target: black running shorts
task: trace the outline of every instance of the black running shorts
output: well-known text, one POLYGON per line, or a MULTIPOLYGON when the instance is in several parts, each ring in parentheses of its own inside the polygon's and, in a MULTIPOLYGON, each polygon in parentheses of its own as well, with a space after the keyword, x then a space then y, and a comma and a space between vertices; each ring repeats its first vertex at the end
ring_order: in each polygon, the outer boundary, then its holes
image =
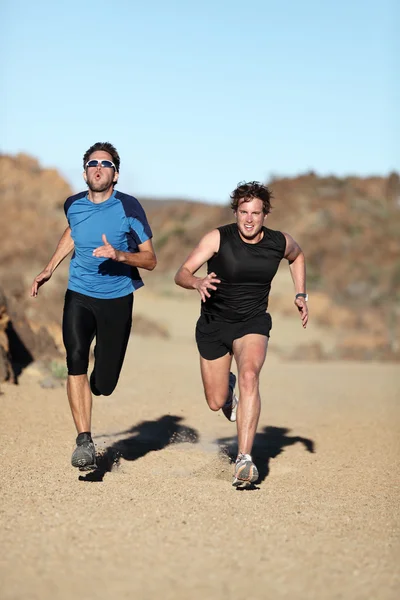
POLYGON ((199 352, 202 357, 207 360, 214 360, 223 356, 228 353, 232 354, 233 344, 234 340, 242 337, 248 334, 259 334, 269 337, 272 326, 272 321, 269 313, 264 313, 248 320, 235 323, 214 320, 210 317, 206 315, 201 315, 197 322, 195 335, 199 352))

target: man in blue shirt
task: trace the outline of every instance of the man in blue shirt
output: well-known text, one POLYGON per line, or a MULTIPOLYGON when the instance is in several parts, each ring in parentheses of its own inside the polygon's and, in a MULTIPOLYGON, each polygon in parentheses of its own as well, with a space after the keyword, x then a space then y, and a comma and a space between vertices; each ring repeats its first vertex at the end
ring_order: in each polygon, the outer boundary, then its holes
POLYGON ((152 233, 144 211, 137 199, 114 189, 119 177, 120 158, 113 144, 98 142, 89 148, 83 158, 84 178, 89 190, 70 197, 65 202, 64 209, 69 224, 61 238, 54 254, 45 268, 34 280, 30 295, 36 298, 40 286, 47 282, 61 261, 73 250, 63 314, 63 339, 66 350, 68 371, 67 392, 72 414, 78 435, 71 461, 73 466, 83 469, 90 469, 96 467, 95 450, 91 435, 92 393, 96 395, 110 395, 116 386, 123 363, 132 323, 133 292, 144 285, 137 268, 153 270, 156 265, 156 258, 152 243, 152 233), (90 345, 96 337, 94 368, 89 381, 87 375, 90 345))

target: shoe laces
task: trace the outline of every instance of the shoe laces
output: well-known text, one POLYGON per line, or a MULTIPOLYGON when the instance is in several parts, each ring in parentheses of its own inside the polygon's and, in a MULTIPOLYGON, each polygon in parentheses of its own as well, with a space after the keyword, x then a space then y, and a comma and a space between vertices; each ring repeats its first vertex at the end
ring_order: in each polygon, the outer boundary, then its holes
POLYGON ((87 441, 86 441, 84 442, 79 446, 89 449, 91 449, 93 445, 94 446, 93 442, 87 441))
POLYGON ((77 446, 87 445, 88 443, 92 443, 92 440, 91 435, 85 432, 85 433, 78 434, 78 438, 77 436, 76 441, 77 446))

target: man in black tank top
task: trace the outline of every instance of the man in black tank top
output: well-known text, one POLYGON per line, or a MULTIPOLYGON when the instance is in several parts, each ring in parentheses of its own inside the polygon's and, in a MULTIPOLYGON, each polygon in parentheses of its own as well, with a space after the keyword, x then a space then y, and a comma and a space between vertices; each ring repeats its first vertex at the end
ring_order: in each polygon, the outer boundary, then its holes
POLYGON ((272 321, 267 309, 271 283, 283 257, 288 260, 295 289, 295 304, 305 329, 308 319, 304 253, 289 234, 265 228, 264 222, 271 209, 271 193, 267 187, 257 182, 240 184, 231 195, 231 205, 237 222, 217 228, 205 235, 180 268, 175 277, 176 284, 187 289, 196 289, 201 297, 201 314, 196 326, 196 340, 200 355, 201 371, 206 399, 210 409, 216 411, 222 409, 228 420, 237 421, 238 451, 233 481, 234 486, 253 484, 258 478, 258 471, 252 460, 251 453, 260 413, 259 375, 265 360, 272 321), (233 356, 237 365, 240 403, 234 392, 236 377, 230 370, 233 356), (207 277, 201 278, 193 275, 207 262, 207 277))

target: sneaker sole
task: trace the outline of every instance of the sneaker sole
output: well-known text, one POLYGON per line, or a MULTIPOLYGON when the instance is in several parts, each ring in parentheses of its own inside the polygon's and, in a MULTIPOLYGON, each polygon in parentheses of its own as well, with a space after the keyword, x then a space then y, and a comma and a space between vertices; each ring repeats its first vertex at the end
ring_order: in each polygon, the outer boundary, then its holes
POLYGON ((252 487, 254 484, 254 482, 240 480, 238 479, 234 479, 233 483, 232 481, 232 486, 236 488, 241 488, 252 487))
POLYGON ((97 468, 97 464, 95 463, 91 465, 79 466, 79 471, 89 471, 96 470, 97 468))
POLYGON ((90 458, 90 460, 89 461, 88 457, 86 452, 84 456, 75 455, 71 460, 71 463, 73 467, 78 468, 81 470, 89 470, 97 468, 95 456, 90 458))
POLYGON ((91 463, 90 465, 86 459, 76 459, 71 461, 72 466, 81 470, 90 470, 96 468, 97 468, 97 466, 96 462, 91 463))
POLYGON ((244 465, 237 474, 241 476, 239 478, 236 474, 233 480, 232 485, 236 487, 244 485, 250 485, 256 482, 259 478, 259 474, 257 469, 253 462, 249 465, 244 465))

